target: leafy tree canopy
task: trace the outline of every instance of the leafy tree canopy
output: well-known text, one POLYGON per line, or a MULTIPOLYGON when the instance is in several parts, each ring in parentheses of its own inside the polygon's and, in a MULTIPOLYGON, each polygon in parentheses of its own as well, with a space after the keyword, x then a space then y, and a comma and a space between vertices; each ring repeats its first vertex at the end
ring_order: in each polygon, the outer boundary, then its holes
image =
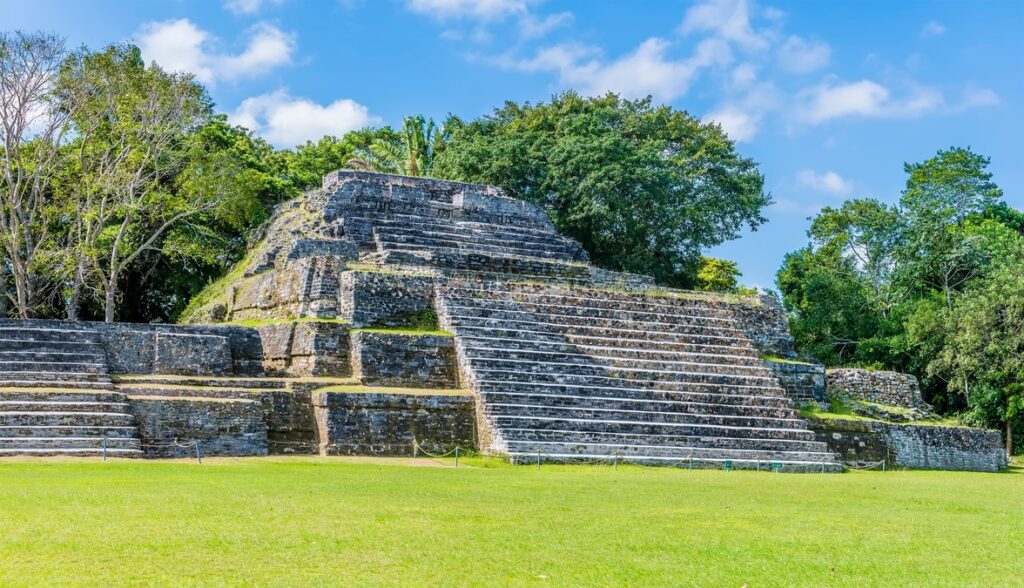
POLYGON ((588 99, 571 92, 557 96, 547 103, 518 105, 510 102, 487 117, 457 126, 448 145, 434 163, 433 175, 449 179, 498 185, 512 196, 538 204, 548 212, 559 229, 582 242, 596 264, 611 269, 646 273, 669 285, 694 286, 693 270, 702 250, 738 236, 743 227, 755 229, 765 221, 761 210, 771 202, 755 163, 737 153, 733 143, 717 125, 703 123, 685 112, 652 105, 650 99, 629 101, 612 94, 588 99))

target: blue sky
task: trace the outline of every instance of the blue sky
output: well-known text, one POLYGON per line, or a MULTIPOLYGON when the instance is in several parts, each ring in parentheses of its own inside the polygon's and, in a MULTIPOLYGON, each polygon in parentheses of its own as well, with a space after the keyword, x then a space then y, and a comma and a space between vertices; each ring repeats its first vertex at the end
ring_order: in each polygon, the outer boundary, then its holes
POLYGON ((171 69, 189 70, 207 84, 218 108, 281 147, 370 124, 397 124, 405 114, 480 116, 507 100, 539 102, 569 87, 588 94, 612 90, 634 98, 647 95, 706 120, 718 120, 737 142, 740 152, 758 161, 775 200, 765 226, 710 253, 739 261, 745 283, 771 287, 783 254, 806 244, 807 217, 850 196, 868 196, 895 202, 904 183, 903 162, 924 160, 940 148, 962 144, 992 158, 991 169, 1011 205, 1024 209, 1024 34, 1024 2, 947 2, 712 0, 699 1, 367 0, 205 0, 52 2, 0 0, 5 29, 45 29, 65 36, 70 44, 99 48, 111 42, 129 40, 141 45, 145 57, 171 69))

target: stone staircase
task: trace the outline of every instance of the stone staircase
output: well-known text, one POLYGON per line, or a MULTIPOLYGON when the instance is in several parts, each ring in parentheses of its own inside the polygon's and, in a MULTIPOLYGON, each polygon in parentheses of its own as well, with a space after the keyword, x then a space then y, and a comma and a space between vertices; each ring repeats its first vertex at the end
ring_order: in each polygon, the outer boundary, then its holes
POLYGON ((442 289, 437 305, 443 326, 455 333, 462 369, 478 395, 487 450, 508 455, 514 462, 616 460, 649 464, 805 471, 841 471, 834 455, 810 431, 725 305, 706 300, 561 286, 464 280, 454 281, 442 289))
POLYGON ((54 321, 0 321, 0 456, 30 455, 35 456, 64 455, 86 456, 137 457, 142 455, 133 416, 129 413, 126 397, 115 390, 107 369, 107 361, 97 333, 80 324, 54 321))

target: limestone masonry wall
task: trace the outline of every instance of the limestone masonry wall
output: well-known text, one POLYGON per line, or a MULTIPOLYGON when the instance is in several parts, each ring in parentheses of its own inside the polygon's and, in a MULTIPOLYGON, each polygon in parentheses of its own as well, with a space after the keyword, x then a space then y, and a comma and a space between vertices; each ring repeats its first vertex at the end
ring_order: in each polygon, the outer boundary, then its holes
POLYGON ((378 393, 317 392, 312 395, 319 434, 321 453, 325 455, 412 455, 414 439, 423 449, 432 453, 444 453, 457 446, 464 448, 474 448, 474 399, 467 395, 414 395, 389 392, 384 388, 378 393))
POLYGON ((250 456, 267 454, 267 427, 260 403, 252 400, 166 397, 156 396, 131 396, 129 400, 130 410, 135 418, 143 449, 147 457, 193 457, 196 449, 189 447, 179 447, 196 441, 200 443, 201 456, 250 456))
POLYGON ((984 429, 922 425, 906 425, 848 419, 811 419, 810 424, 818 440, 826 442, 830 450, 836 452, 845 463, 852 465, 864 465, 884 460, 891 466, 928 469, 983 471, 998 471, 1007 467, 1007 458, 998 432, 984 429))
POLYGON ((338 316, 349 321, 354 327, 377 326, 401 326, 410 317, 433 306, 435 278, 429 276, 376 272, 344 272, 341 277, 341 293, 338 316))
POLYGON ((452 337, 441 335, 426 335, 356 331, 352 338, 352 353, 353 375, 366 385, 435 388, 456 388, 458 381, 454 342, 452 337))
POLYGON ((823 402, 827 401, 826 390, 826 371, 824 365, 815 363, 805 363, 774 361, 769 360, 764 362, 779 380, 783 388, 792 399, 797 402, 823 402))
POLYGON ((738 300, 728 305, 740 326, 762 352, 787 358, 795 357, 794 339, 790 333, 788 318, 785 310, 776 298, 765 294, 760 294, 756 297, 749 300, 738 300))
POLYGON ((299 377, 304 376, 335 376, 343 377, 351 375, 351 365, 349 359, 349 324, 329 321, 289 321, 269 323, 255 327, 263 345, 263 367, 269 374, 299 377))
POLYGON ((827 388, 829 393, 845 394, 853 398, 869 402, 913 408, 928 409, 928 405, 922 400, 917 379, 912 375, 889 371, 881 371, 851 368, 840 368, 827 371, 827 388))

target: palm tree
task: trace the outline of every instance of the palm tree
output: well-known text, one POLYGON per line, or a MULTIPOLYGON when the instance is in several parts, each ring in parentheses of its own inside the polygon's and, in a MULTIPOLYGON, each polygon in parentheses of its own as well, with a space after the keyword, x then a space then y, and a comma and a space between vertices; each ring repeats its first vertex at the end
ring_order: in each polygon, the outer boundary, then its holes
POLYGON ((432 120, 418 115, 405 117, 401 130, 393 140, 378 140, 371 144, 368 149, 361 150, 347 162, 349 168, 367 171, 374 171, 412 176, 430 176, 435 156, 441 152, 450 140, 453 128, 460 120, 450 115, 440 127, 432 120))

